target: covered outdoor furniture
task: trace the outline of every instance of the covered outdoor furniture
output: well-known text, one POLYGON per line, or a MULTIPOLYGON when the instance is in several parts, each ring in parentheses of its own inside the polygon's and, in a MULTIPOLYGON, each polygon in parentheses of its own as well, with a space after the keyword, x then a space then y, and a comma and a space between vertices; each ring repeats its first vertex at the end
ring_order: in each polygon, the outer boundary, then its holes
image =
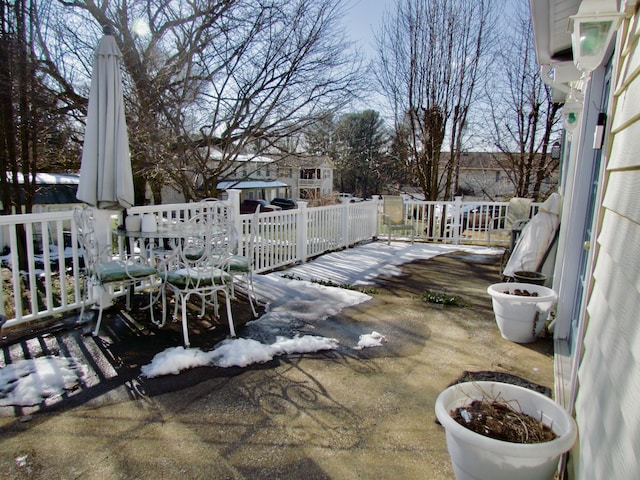
POLYGON ((509 239, 509 250, 512 251, 519 235, 524 227, 531 217, 531 208, 532 200, 527 198, 515 197, 509 201, 505 215, 491 217, 487 231, 488 243, 490 246, 492 236, 502 241, 505 237, 509 239))
POLYGON ((562 196, 555 191, 540 207, 538 212, 524 228, 521 236, 511 254, 503 271, 503 276, 508 277, 514 276, 515 272, 522 271, 537 272, 541 270, 553 244, 557 238, 562 207, 562 196))
MULTIPOLYGON (((91 296, 91 292, 96 286, 101 298, 98 299, 99 309, 96 325, 93 331, 94 336, 98 334, 100 327, 104 308, 111 305, 109 289, 116 285, 120 285, 129 289, 138 283, 148 281, 149 305, 153 303, 153 290, 157 283, 156 279, 157 271, 139 255, 122 253, 117 255, 113 253, 110 245, 101 248, 96 237, 96 221, 92 209, 75 208, 74 217, 84 261, 84 293, 80 315, 82 319, 87 304, 91 296)), ((126 295, 126 309, 130 310, 130 295, 126 295)), ((153 308, 149 309, 153 318, 153 308)))
POLYGON ((204 317, 207 306, 213 307, 215 316, 219 317, 217 293, 222 293, 225 300, 227 317, 231 336, 236 336, 230 303, 232 283, 232 278, 229 272, 231 254, 229 250, 230 231, 226 219, 217 219, 206 210, 183 223, 183 235, 172 253, 159 262, 158 270, 163 281, 162 298, 164 324, 166 316, 168 290, 175 295, 174 319, 177 319, 177 310, 180 305, 184 344, 187 348, 190 344, 188 329, 188 300, 192 295, 200 299, 200 318, 204 317))
POLYGON ((387 232, 388 236, 387 235, 388 244, 390 244, 392 234, 397 231, 402 231, 410 233, 411 242, 413 243, 414 239, 414 227, 412 218, 408 219, 405 214, 404 203, 402 196, 383 196, 383 224, 387 232))

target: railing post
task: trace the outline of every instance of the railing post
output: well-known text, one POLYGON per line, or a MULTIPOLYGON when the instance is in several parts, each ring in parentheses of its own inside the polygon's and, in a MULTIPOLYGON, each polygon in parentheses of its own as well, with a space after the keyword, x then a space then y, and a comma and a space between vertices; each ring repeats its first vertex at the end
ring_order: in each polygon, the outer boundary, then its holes
POLYGON ((460 241, 460 237, 463 232, 462 231, 462 196, 456 196, 454 206, 454 216, 455 222, 452 226, 454 235, 453 240, 455 245, 458 245, 460 241))
POLYGON ((373 218, 372 219, 372 236, 375 241, 379 236, 381 228, 380 225, 380 212, 382 201, 382 197, 379 195, 372 195, 372 202, 374 202, 375 206, 372 213, 373 218))
POLYGON ((231 210, 232 219, 231 219, 233 227, 238 236, 242 236, 242 244, 245 245, 245 240, 243 235, 242 227, 240 219, 240 197, 241 189, 228 189, 226 191, 228 195, 228 200, 231 210))
POLYGON ((309 213, 307 207, 309 202, 303 201, 298 201, 298 205, 299 215, 297 215, 297 221, 298 223, 296 227, 297 236, 296 255, 304 264, 307 260, 308 227, 309 223, 308 218, 309 213))
POLYGON ((342 247, 346 249, 349 245, 349 223, 350 203, 346 202, 341 205, 342 207, 341 227, 341 231, 342 247))

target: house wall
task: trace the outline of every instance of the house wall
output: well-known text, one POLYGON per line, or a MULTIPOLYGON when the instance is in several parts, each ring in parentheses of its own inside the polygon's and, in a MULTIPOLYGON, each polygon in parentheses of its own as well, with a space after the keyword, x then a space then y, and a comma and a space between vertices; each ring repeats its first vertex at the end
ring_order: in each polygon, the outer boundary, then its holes
POLYGON ((500 169, 484 169, 460 168, 459 180, 459 184, 464 194, 465 199, 475 199, 482 200, 493 199, 497 201, 507 200, 513 196, 514 186, 504 171, 500 169))
POLYGON ((579 430, 579 440, 571 458, 570 473, 573 478, 583 479, 616 478, 640 478, 640 410, 637 405, 640 393, 640 193, 640 64, 638 14, 633 14, 619 30, 616 51, 619 57, 614 66, 614 82, 612 102, 611 128, 607 150, 604 194, 601 203, 594 268, 591 283, 592 288, 588 299, 582 357, 578 371, 578 388, 575 406, 575 415, 579 430))
MULTIPOLYGON (((458 183, 460 188, 460 193, 468 200, 493 201, 507 201, 514 196, 515 188, 512 177, 500 165, 508 165, 507 155, 499 152, 466 152, 461 155, 460 160, 458 183)), ((543 193, 550 193, 556 190, 558 182, 558 172, 557 170, 541 185, 543 193)), ((448 157, 445 155, 441 160, 446 163, 448 157)))
POLYGON ((322 172, 321 187, 321 195, 330 195, 333 191, 333 167, 329 165, 326 162, 321 165, 322 172))
POLYGON ((311 165, 305 166, 303 160, 300 166, 286 166, 278 167, 277 172, 277 180, 278 180, 291 186, 290 197, 297 199, 301 199, 301 190, 308 189, 315 191, 321 196, 330 195, 333 190, 333 166, 326 161, 317 166, 311 165), (320 178, 306 179, 301 179, 301 171, 306 169, 320 170, 320 178))

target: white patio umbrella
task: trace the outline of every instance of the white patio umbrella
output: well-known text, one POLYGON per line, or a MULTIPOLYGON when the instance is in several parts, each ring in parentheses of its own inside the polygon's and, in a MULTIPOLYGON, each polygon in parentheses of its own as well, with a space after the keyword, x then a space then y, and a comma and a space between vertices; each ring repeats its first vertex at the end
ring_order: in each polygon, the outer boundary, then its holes
MULTIPOLYGON (((122 55, 109 27, 105 27, 103 36, 98 45, 94 57, 79 183, 76 198, 94 207, 94 223, 96 240, 100 251, 104 253, 111 244, 112 227, 111 217, 115 210, 122 210, 134 205, 134 188, 122 89, 120 63, 122 55)), ((103 289, 99 289, 93 294, 98 296, 102 305, 113 303, 110 295, 103 289)))
POLYGON ((109 28, 105 27, 105 33, 96 50, 94 57, 80 175, 77 198, 99 209, 125 209, 134 205, 134 189, 122 89, 120 63, 122 55, 109 28))

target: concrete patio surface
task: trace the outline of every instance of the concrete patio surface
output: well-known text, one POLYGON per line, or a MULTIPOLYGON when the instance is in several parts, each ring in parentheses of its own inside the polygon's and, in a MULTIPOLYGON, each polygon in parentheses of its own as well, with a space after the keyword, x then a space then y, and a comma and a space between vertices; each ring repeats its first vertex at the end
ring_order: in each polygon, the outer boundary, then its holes
MULTIPOLYGON (((500 280, 499 257, 452 253, 402 265, 402 276, 378 279, 371 300, 346 309, 312 329, 315 334, 337 338, 341 345, 337 350, 284 356, 267 363, 243 368, 198 368, 173 376, 145 379, 139 375, 141 366, 164 348, 181 344, 179 328, 157 331, 131 317, 111 311, 103 337, 84 337, 87 325, 66 326, 32 334, 0 346, 7 355, 11 349, 29 350, 31 342, 65 354, 82 355, 96 373, 84 391, 44 408, 0 407, 0 471, 5 479, 394 479, 454 479, 446 447, 444 429, 435 423, 434 406, 437 394, 467 371, 489 371, 509 373, 547 387, 553 387, 553 344, 549 337, 525 346, 502 339, 496 326, 486 287, 500 280), (423 291, 442 290, 461 296, 465 307, 442 307, 422 301, 423 291), (383 332, 388 341, 382 347, 357 350, 351 348, 362 330, 383 332)), ((208 348, 220 339, 205 331, 194 333, 194 346, 208 348)), ((234 318, 251 319, 248 309, 234 305, 234 318)))

